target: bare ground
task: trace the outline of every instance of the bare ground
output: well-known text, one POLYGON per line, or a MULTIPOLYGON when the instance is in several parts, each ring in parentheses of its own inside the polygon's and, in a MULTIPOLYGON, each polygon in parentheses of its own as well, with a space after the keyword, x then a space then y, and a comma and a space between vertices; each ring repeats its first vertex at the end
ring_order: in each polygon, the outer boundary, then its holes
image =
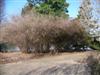
POLYGON ((80 52, 66 53, 62 53, 54 55, 47 54, 43 55, 45 54, 37 55, 37 56, 33 54, 27 54, 19 52, 14 52, 12 53, 0 53, 0 64, 12 63, 15 62, 22 61, 26 61, 30 59, 37 59, 41 58, 44 59, 48 59, 49 58, 50 59, 54 58, 53 59, 55 58, 58 59, 62 58, 61 59, 63 58, 63 60, 65 56, 67 59, 79 59, 80 57, 80 59, 86 56, 87 53, 88 55, 88 52, 80 52), (46 57, 47 57, 47 58, 46 58, 46 57))
POLYGON ((14 52, 12 53, 0 53, 0 64, 9 63, 21 61, 30 59, 35 56, 31 54, 26 54, 19 52, 14 52))
MULTIPOLYGON (((0 64, 0 75, 89 75, 91 74, 87 74, 89 69, 88 69, 87 65, 83 64, 82 63, 81 61, 87 57, 87 55, 91 54, 91 52, 75 52, 73 53, 63 53, 58 55, 52 56, 46 55, 42 57, 31 59, 29 58, 34 57, 30 54, 14 53, 6 53, 2 54, 1 52, 1 55, 3 59, 4 60, 8 59, 10 60, 14 59, 13 60, 15 60, 15 58, 17 58, 16 61, 18 62, 15 62, 15 61, 11 63, 5 64, 0 64), (20 59, 21 56, 22 58, 22 60, 18 60, 20 59), (83 71, 81 73, 80 69, 81 70, 83 71), (79 73, 77 74, 75 74, 76 73, 77 73, 77 72, 79 73), (78 69, 79 71, 80 72, 78 72, 78 69), (75 73, 72 73, 74 72, 75 72, 75 73), (12 58, 11 57, 12 55, 12 58), (84 73, 85 72, 87 73, 84 73)), ((1 58, 0 60, 2 60, 1 58)))

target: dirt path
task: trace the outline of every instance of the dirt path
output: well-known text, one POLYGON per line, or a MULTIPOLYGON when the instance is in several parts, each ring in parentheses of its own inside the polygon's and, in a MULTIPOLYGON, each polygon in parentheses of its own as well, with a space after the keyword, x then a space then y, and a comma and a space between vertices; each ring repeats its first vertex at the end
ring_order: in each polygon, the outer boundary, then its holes
POLYGON ((48 60, 52 60, 63 59, 61 60, 67 59, 71 59, 69 58, 73 59, 76 59, 81 58, 85 56, 85 54, 88 54, 88 52, 80 52, 66 53, 62 53, 61 55, 61 53, 57 55, 52 55, 54 56, 47 54, 44 56, 45 55, 36 56, 33 54, 26 54, 19 52, 15 52, 13 53, 0 53, 0 64, 5 63, 10 63, 14 62, 25 61, 26 59, 26 61, 31 59, 35 59, 34 60, 38 58, 47 60, 50 59, 48 60), (46 57, 47 57, 47 58, 46 59, 46 57))
POLYGON ((52 69, 52 68, 56 69, 58 65, 59 67, 61 64, 64 68, 64 64, 70 64, 65 66, 70 66, 76 64, 81 64, 77 61, 80 61, 84 59, 89 53, 90 52, 84 52, 82 53, 64 53, 60 55, 53 56, 49 56, 41 58, 28 60, 26 61, 27 60, 18 62, 14 63, 16 62, 7 64, 1 64, 0 67, 0 72, 1 74, 0 75, 37 75, 41 75, 41 72, 47 70, 48 69, 52 69), (33 73, 34 71, 34 74, 33 73), (40 71, 40 74, 39 73, 40 71))
POLYGON ((14 52, 12 53, 0 53, 0 64, 5 63, 9 63, 16 62, 24 60, 27 60, 33 58, 35 56, 32 54, 26 54, 19 52, 14 52))

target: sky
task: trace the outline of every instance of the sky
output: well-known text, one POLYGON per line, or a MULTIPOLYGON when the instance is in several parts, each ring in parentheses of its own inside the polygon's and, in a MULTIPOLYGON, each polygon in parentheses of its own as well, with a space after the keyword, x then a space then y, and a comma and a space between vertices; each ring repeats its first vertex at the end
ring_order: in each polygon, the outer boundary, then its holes
POLYGON ((27 2, 26 0, 6 0, 5 5, 5 13, 7 17, 9 16, 21 14, 22 9, 25 5, 27 2))
MULTIPOLYGON (((5 4, 6 2, 5 11, 6 17, 12 16, 13 15, 17 15, 21 14, 21 11, 23 7, 24 7, 27 2, 27 0, 6 0, 5 4)), ((77 17, 80 5, 80 1, 82 0, 65 0, 70 4, 68 8, 69 13, 67 13, 71 16, 69 17, 77 17)))
POLYGON ((68 0, 66 1, 70 4, 69 5, 68 9, 70 17, 77 17, 79 9, 81 2, 81 0, 68 0))

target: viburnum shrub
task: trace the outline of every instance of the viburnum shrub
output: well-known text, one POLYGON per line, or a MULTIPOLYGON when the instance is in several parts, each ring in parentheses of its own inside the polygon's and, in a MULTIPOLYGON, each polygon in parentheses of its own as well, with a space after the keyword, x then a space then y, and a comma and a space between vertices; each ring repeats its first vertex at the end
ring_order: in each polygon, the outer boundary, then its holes
POLYGON ((15 16, 11 18, 13 19, 9 22, 8 22, 6 26, 2 28, 1 33, 2 31, 2 37, 3 41, 13 44, 20 48, 20 49, 23 53, 24 52, 30 53, 28 52, 43 53, 54 52, 58 52, 67 51, 67 49, 73 49, 75 46, 75 49, 79 49, 85 45, 86 45, 86 41, 84 29, 81 26, 79 22, 80 21, 74 20, 72 21, 64 19, 59 17, 47 16, 32 14, 31 15, 19 16, 15 16))

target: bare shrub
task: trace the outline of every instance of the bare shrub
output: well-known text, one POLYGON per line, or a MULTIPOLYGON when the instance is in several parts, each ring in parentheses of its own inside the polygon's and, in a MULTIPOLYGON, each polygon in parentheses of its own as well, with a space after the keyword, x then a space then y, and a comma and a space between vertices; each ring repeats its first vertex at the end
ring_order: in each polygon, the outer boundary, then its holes
POLYGON ((79 51, 79 50, 83 49, 81 50, 86 50, 84 49, 90 46, 88 46, 88 42, 89 38, 88 35, 84 30, 84 29, 81 25, 79 21, 80 20, 75 19, 77 20, 72 20, 70 24, 69 28, 67 28, 68 31, 66 32, 69 32, 69 36, 68 34, 69 38, 69 42, 68 40, 69 43, 68 44, 69 46, 66 47, 69 47, 70 46, 71 50, 73 47, 74 49, 79 51))
POLYGON ((3 36, 2 34, 3 41, 8 42, 17 46, 21 49, 22 52, 30 52, 43 53, 52 52, 50 51, 55 52, 63 51, 65 47, 69 48, 69 47, 73 48, 71 47, 75 42, 75 45, 78 41, 78 43, 82 43, 82 42, 84 39, 83 34, 84 36, 84 34, 83 30, 78 21, 71 21, 64 19, 56 17, 55 18, 52 16, 47 16, 39 15, 31 14, 33 15, 29 15, 23 16, 24 17, 18 16, 12 17, 12 20, 3 28, 2 29, 3 33, 2 31, 3 36))

